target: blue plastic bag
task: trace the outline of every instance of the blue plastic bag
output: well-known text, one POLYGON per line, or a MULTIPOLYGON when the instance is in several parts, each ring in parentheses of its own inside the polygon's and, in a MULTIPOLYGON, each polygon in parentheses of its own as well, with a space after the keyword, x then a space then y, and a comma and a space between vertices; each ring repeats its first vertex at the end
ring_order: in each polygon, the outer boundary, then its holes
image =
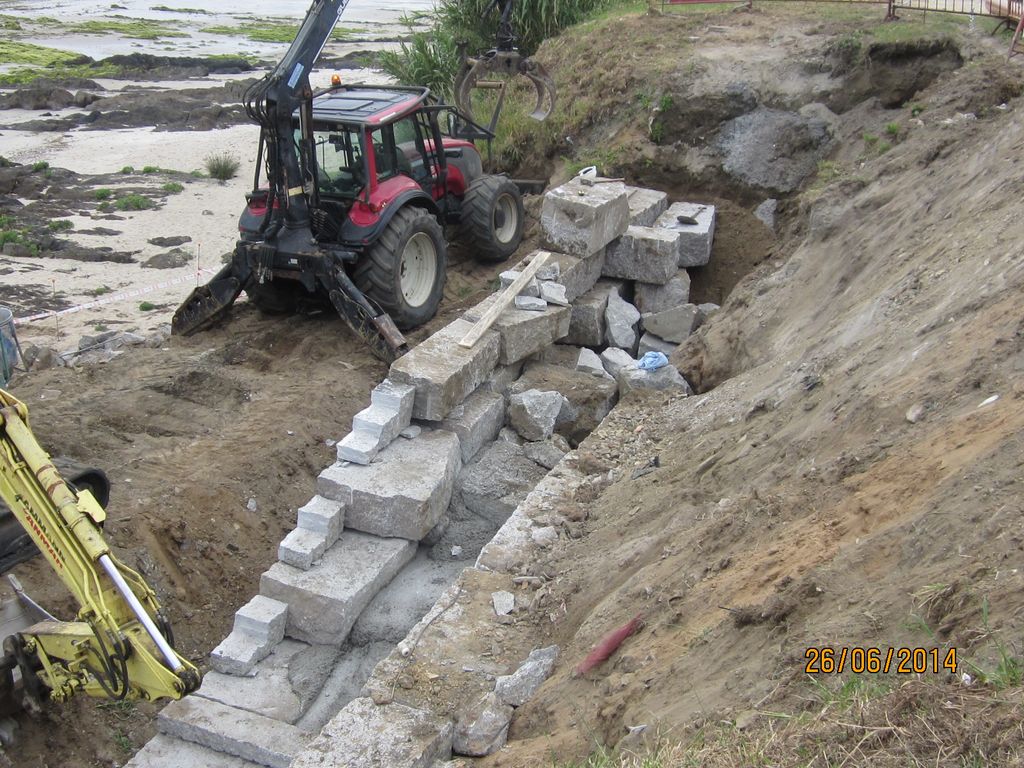
POLYGON ((662 352, 656 351, 649 351, 637 362, 636 367, 641 370, 654 371, 669 364, 668 358, 662 352))

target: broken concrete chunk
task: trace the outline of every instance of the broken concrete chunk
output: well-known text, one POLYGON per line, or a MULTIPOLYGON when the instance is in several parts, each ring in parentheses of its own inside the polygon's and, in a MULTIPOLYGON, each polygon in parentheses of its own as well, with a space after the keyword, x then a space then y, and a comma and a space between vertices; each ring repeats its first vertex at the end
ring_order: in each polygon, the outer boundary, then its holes
POLYGON ((654 334, 667 341, 675 343, 682 343, 697 328, 700 311, 696 305, 689 304, 662 311, 641 316, 644 330, 654 334))
POLYGON ((663 311, 689 303, 690 278, 686 270, 682 269, 678 271, 668 283, 660 285, 638 282, 635 287, 635 304, 642 314, 663 311))
POLYGON ((678 390, 692 396, 693 390, 674 366, 670 364, 653 371, 625 367, 620 369, 617 374, 620 396, 624 397, 630 392, 638 389, 661 390, 678 390))
POLYGON ((681 202, 672 205, 655 221, 655 226, 679 232, 679 267, 705 266, 710 259, 715 228, 716 214, 715 206, 681 202), (687 223, 694 220, 697 223, 687 223))
POLYGON ((558 656, 559 648, 556 644, 548 647, 534 650, 513 674, 498 677, 495 686, 495 693, 502 702, 514 707, 521 706, 534 695, 536 691, 551 674, 558 656))
POLYGON ((535 311, 544 311, 547 307, 547 300, 540 298, 520 295, 515 297, 514 302, 515 308, 520 310, 535 311))
POLYGON ((493 692, 487 694, 460 716, 455 726, 452 748, 454 753, 469 756, 482 756, 494 753, 505 744, 513 710, 511 706, 504 704, 493 692))
POLYGON ((609 294, 608 304, 605 312, 606 328, 606 340, 608 345, 626 350, 632 354, 635 350, 638 338, 637 333, 637 324, 640 319, 640 313, 633 305, 621 298, 617 292, 613 292, 609 294))
POLYGON ((613 240, 625 232, 629 222, 629 210, 626 193, 622 184, 599 184, 587 186, 577 178, 545 194, 541 214, 541 224, 545 245, 559 252, 584 257, 597 253, 613 240))
POLYGON ((558 392, 544 392, 533 389, 510 396, 509 419, 512 426, 524 439, 537 441, 548 438, 553 432, 559 412, 567 402, 566 398, 558 392))
POLYGON ((653 284, 666 284, 678 271, 680 233, 661 227, 648 227, 630 226, 623 235, 607 247, 603 272, 604 276, 640 281, 653 284))

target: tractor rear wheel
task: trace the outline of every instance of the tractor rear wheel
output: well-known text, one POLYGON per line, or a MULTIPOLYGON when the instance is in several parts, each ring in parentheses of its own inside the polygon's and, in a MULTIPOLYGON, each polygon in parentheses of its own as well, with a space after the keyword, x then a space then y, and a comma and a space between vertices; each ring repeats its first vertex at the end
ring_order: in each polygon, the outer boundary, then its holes
POLYGON ((463 200, 461 230, 463 239, 474 251, 474 257, 482 263, 497 263, 505 261, 516 251, 522 239, 524 224, 524 209, 521 195, 517 186, 505 176, 485 175, 474 180, 470 185, 463 200))
POLYGON ((374 245, 369 248, 355 268, 352 277, 357 287, 391 317, 400 330, 407 330, 423 324, 434 316, 442 298, 445 275, 447 248, 441 227, 435 217, 424 209, 408 206, 396 213, 374 245))

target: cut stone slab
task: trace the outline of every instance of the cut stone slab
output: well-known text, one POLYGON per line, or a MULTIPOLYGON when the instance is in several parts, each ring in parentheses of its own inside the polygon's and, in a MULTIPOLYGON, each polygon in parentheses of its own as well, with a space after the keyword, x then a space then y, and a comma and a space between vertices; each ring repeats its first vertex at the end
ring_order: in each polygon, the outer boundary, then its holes
POLYGON ((658 216, 668 208, 668 195, 664 192, 651 189, 635 187, 626 185, 625 190, 627 194, 630 217, 630 224, 640 226, 653 226, 658 216))
POLYGON ((320 734, 291 764, 291 768, 431 768, 435 763, 450 759, 452 749, 453 725, 450 720, 398 703, 377 706, 370 698, 357 698, 345 706, 324 728, 320 734))
POLYGON ((523 447, 500 439, 482 451, 478 461, 465 467, 456 482, 457 496, 467 509, 498 526, 502 525, 508 517, 546 473, 546 470, 525 455, 523 447))
POLYGON ((657 390, 678 390, 692 396, 693 390, 674 366, 670 364, 653 371, 649 371, 633 368, 623 367, 617 374, 620 396, 624 397, 631 391, 640 389, 657 390))
POLYGON ((601 347, 605 345, 606 327, 605 315, 609 295, 614 291, 621 296, 625 290, 625 283, 603 279, 594 284, 593 288, 575 300, 572 306, 570 321, 569 332, 559 343, 592 347, 601 347))
POLYGON ((458 436, 440 429, 422 433, 417 439, 395 441, 380 453, 377 461, 368 466, 335 464, 322 472, 318 479, 318 491, 320 495, 346 504, 345 527, 385 537, 392 536, 419 541, 438 523, 450 501, 454 479, 461 466, 461 450, 458 436))
MULTIPOLYGON (((544 311, 533 311, 509 308, 501 313, 492 326, 492 330, 498 333, 500 339, 499 364, 506 365, 520 361, 544 348, 567 334, 569 330, 571 312, 569 307, 548 305, 544 311)), ((476 322, 498 300, 498 293, 491 296, 467 311, 464 315, 464 319, 470 322, 476 322)))
POLYGON ((333 542, 328 542, 328 537, 323 533, 295 527, 278 545, 278 559, 282 562, 301 569, 308 569, 323 555, 333 542))
MULTIPOLYGON (((540 290, 539 281, 535 275, 521 290, 516 297, 540 297, 540 290)), ((499 278, 502 291, 513 283, 521 274, 521 270, 508 270, 500 273, 499 278)))
POLYGON ((680 233, 678 266, 683 267, 705 266, 710 260, 716 220, 716 206, 682 202, 672 204, 656 221, 655 226, 678 232, 680 233), (679 221, 679 216, 696 218, 697 224, 687 224, 679 221))
POLYGON ((543 441, 527 442, 522 445, 524 455, 539 465, 547 469, 553 469, 570 449, 568 442, 560 435, 553 435, 551 439, 543 441))
POLYGON ((591 349, 585 347, 580 349, 575 368, 578 371, 610 379, 611 377, 606 371, 598 354, 591 349))
POLYGON ((532 697, 535 692, 551 674, 559 653, 559 646, 553 645, 548 647, 533 650, 528 657, 513 674, 499 677, 496 681, 494 692, 503 703, 515 707, 521 706, 532 697))
POLYGON ((373 404, 354 415, 352 424, 353 431, 364 432, 374 437, 382 447, 398 436, 399 431, 407 425, 400 422, 400 414, 384 406, 373 404))
POLYGON ((194 743, 272 768, 288 768, 293 758, 299 754, 312 739, 311 735, 289 724, 196 696, 170 702, 157 716, 157 728, 161 733, 194 743))
POLYGON ((509 422, 519 435, 528 440, 541 440, 551 437, 560 411, 568 401, 558 392, 544 392, 532 389, 511 395, 509 407, 509 422))
POLYGON ((250 675, 257 662, 266 657, 284 636, 289 606, 284 603, 258 594, 236 612, 232 632, 210 654, 211 667, 224 674, 239 676, 250 675))
POLYGON ((545 299, 526 296, 516 296, 514 300, 514 306, 516 309, 530 311, 543 311, 547 309, 548 304, 545 299))
POLYGON ((642 314, 658 312, 674 308, 688 303, 691 282, 688 274, 685 269, 678 271, 670 281, 663 285, 657 285, 640 282, 636 283, 634 299, 636 307, 642 314))
POLYGON ((778 200, 770 197, 758 205, 754 212, 754 216, 763 223, 770 230, 775 231, 776 217, 778 204, 778 200))
POLYGON ((542 235, 545 245, 559 252, 584 257, 597 253, 617 237, 624 233, 629 223, 629 209, 626 192, 623 184, 596 184, 589 187, 577 178, 546 193, 542 204, 541 219, 542 235))
POLYGON ((638 357, 643 357, 647 352, 654 351, 660 352, 664 354, 668 357, 675 351, 678 345, 667 341, 649 332, 645 332, 641 337, 638 350, 638 357))
MULTIPOLYGON (((547 262, 539 271, 542 272, 549 267, 557 268, 557 276, 551 279, 564 286, 566 301, 572 303, 579 297, 591 289, 599 279, 603 268, 605 253, 603 249, 597 253, 585 258, 581 258, 558 252, 551 252, 547 262)), ((534 251, 514 268, 519 271, 536 255, 534 251)))
POLYGON ((650 313, 642 316, 642 323, 644 330, 654 334, 665 340, 676 344, 681 343, 695 330, 699 323, 700 311, 696 305, 689 304, 684 305, 656 313, 650 313))
POLYGON ((486 386, 481 386, 460 405, 455 407, 446 419, 432 426, 455 434, 459 439, 462 461, 468 463, 487 444, 493 441, 504 424, 505 414, 505 401, 503 396, 489 391, 486 386))
POLYGON ((473 706, 461 715, 455 727, 452 748, 454 753, 469 756, 482 756, 494 753, 506 743, 508 730, 512 717, 513 707, 503 703, 493 692, 487 694, 473 706))
POLYGON ((635 367, 636 361, 630 354, 621 349, 611 347, 602 352, 600 356, 606 370, 611 376, 616 376, 619 370, 625 367, 635 367))
POLYGON ((483 385, 488 390, 503 397, 507 401, 511 384, 520 376, 524 365, 523 361, 519 361, 508 365, 500 365, 495 368, 492 374, 483 385))
POLYGON ((679 240, 681 236, 679 232, 660 227, 643 227, 631 225, 622 236, 607 246, 603 275, 607 276, 656 284, 665 284, 674 277, 678 269, 680 247, 679 240))
POLYGON ((637 324, 641 316, 639 311, 630 303, 626 301, 616 292, 609 293, 608 304, 605 311, 606 329, 606 341, 609 346, 619 348, 627 351, 631 354, 635 351, 638 339, 637 330, 637 324))
POLYGON ((336 646, 313 646, 286 638, 275 647, 271 653, 257 664, 251 677, 240 678, 209 671, 204 676, 202 685, 195 695, 294 725, 316 698, 331 672, 339 652, 336 646))
POLYGON ((397 413, 403 428, 409 424, 411 420, 416 391, 413 386, 385 379, 371 391, 371 405, 386 408, 397 413))
POLYGON ((344 505, 337 501, 317 495, 297 510, 297 527, 307 530, 322 533, 333 538, 329 544, 333 544, 342 531, 344 524, 344 505))
POLYGON ((404 539, 379 537, 348 529, 333 547, 310 570, 302 570, 279 562, 263 573, 260 583, 261 594, 289 603, 287 636, 313 644, 341 645, 360 613, 373 598, 415 554, 415 544, 404 539))
POLYGON ((457 319, 415 347, 392 364, 389 378, 396 383, 412 385, 416 392, 412 414, 415 418, 437 421, 444 419, 450 410, 487 379, 497 362, 501 344, 501 337, 491 329, 469 349, 462 347, 459 343, 474 326, 464 319, 457 319))
POLYGON ((197 744, 162 734, 158 734, 152 738, 125 764, 123 768, 182 768, 186 766, 193 768, 263 768, 260 764, 231 755, 216 751, 197 744))

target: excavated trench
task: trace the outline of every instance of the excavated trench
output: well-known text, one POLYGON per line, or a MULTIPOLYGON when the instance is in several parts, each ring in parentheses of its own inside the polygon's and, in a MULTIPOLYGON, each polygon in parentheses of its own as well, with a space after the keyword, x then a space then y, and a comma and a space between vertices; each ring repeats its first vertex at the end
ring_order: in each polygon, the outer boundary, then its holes
MULTIPOLYGON (((724 304, 741 279, 778 253, 788 238, 805 230, 809 213, 793 202, 835 157, 857 156, 864 124, 883 126, 897 113, 905 118, 906 105, 934 80, 964 63, 960 53, 950 41, 874 45, 864 52, 841 41, 831 44, 822 63, 806 69, 806 87, 783 95, 738 80, 714 95, 696 99, 686 94, 687 83, 677 83, 649 125, 659 124, 658 141, 635 143, 601 171, 608 176, 623 176, 629 184, 665 192, 671 200, 716 206, 718 217, 710 263, 689 270, 690 302, 724 304)), ((362 611, 340 649, 284 640, 264 662, 266 670, 287 682, 296 704, 283 719, 313 735, 359 694, 376 664, 390 654, 478 554, 550 468, 600 424, 616 400, 605 384, 574 370, 580 347, 555 343, 530 358, 520 372, 504 370, 507 380, 492 391, 504 398, 532 389, 561 392, 569 398, 555 428, 556 438, 527 443, 506 426, 465 465, 456 482, 447 515, 418 546, 414 556, 362 611)), ((697 391, 707 391, 723 379, 702 374, 697 363, 680 366, 697 391)), ((276 706, 257 704, 254 710, 273 716, 276 706)), ((525 176, 538 159, 524 161, 525 176)), ((440 425, 420 420, 419 426, 429 429, 440 425)), ((632 286, 628 286, 623 297, 633 300, 632 286)))

